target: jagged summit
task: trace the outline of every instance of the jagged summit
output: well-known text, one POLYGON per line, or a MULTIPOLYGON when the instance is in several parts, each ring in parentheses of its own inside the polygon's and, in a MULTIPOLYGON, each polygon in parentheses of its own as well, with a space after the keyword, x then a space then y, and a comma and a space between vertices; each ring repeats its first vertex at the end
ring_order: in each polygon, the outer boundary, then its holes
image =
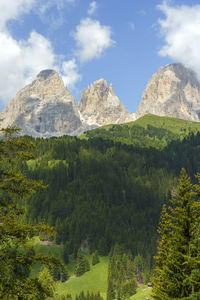
POLYGON ((200 84, 195 74, 192 70, 178 63, 167 65, 159 69, 152 77, 149 81, 142 97, 142 101, 135 115, 128 112, 115 94, 112 82, 109 86, 107 82, 104 78, 97 80, 86 89, 84 89, 77 107, 74 99, 65 86, 63 80, 55 70, 48 69, 40 72, 32 83, 28 85, 18 92, 16 96, 4 110, 0 115, 0 119, 4 119, 0 126, 5 127, 12 125, 16 125, 22 128, 22 134, 26 134, 38 137, 45 137, 67 135, 78 135, 90 129, 109 124, 117 124, 129 122, 149 113, 161 116, 166 116, 180 118, 193 121, 200 121, 200 84))
POLYGON ((85 88, 83 92, 80 100, 78 106, 81 115, 82 121, 83 121, 89 124, 96 124, 99 126, 113 123, 114 124, 123 123, 134 120, 134 114, 130 114, 124 107, 124 105, 120 102, 119 98, 115 95, 112 84, 108 87, 107 81, 103 78, 96 81, 86 89, 85 88))
POLYGON ((136 113, 136 119, 148 113, 150 113, 161 116, 177 117, 178 118, 194 121, 200 121, 200 84, 195 73, 191 69, 186 67, 181 64, 177 63, 178 64, 170 64, 160 68, 157 73, 155 73, 149 81, 145 90, 142 97, 142 100, 136 113))
POLYGON ((0 115, 4 120, 1 124, 2 128, 11 125, 16 125, 22 129, 22 134, 27 134, 36 137, 44 137, 68 135, 78 135, 88 130, 105 124, 126 122, 135 118, 127 112, 114 92, 112 83, 109 88, 106 80, 102 78, 96 81, 84 90, 83 94, 79 103, 79 110, 73 97, 66 88, 62 79, 55 70, 48 69, 40 72, 32 83, 21 89, 0 115))
POLYGON ((51 69, 45 69, 47 70, 42 70, 37 76, 37 78, 41 78, 45 80, 49 77, 56 74, 58 75, 58 74, 55 70, 51 69))
POLYGON ((5 119, 4 120, 1 125, 5 127, 9 125, 16 125, 22 129, 22 134, 26 134, 38 137, 60 136, 66 134, 73 134, 73 132, 82 126, 78 110, 73 97, 65 87, 62 79, 56 71, 52 70, 44 70, 38 74, 37 78, 29 85, 22 89, 4 110, 0 116, 5 119))

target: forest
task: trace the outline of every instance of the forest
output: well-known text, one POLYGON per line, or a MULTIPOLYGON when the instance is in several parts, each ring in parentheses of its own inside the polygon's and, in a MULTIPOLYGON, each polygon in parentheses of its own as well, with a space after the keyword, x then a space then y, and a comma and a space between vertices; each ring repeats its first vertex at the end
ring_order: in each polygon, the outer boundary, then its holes
MULTIPOLYGON (((190 176, 193 184, 198 183, 195 175, 200 169, 200 126, 196 123, 172 119, 147 116, 134 123, 119 125, 114 125, 90 131, 79 137, 64 136, 59 138, 41 139, 25 136, 25 143, 30 143, 36 145, 31 150, 36 158, 28 157, 25 161, 19 157, 15 160, 14 170, 19 171, 32 182, 42 182, 43 188, 32 194, 21 202, 21 206, 24 210, 23 220, 30 226, 34 226, 38 223, 55 228, 55 242, 63 248, 63 260, 66 265, 74 258, 77 262, 75 274, 79 276, 89 271, 89 263, 80 250, 86 248, 89 254, 95 253, 101 256, 109 256, 107 300, 115 296, 119 299, 127 299, 136 292, 137 282, 149 282, 155 266, 154 255, 155 257, 159 236, 157 230, 163 205, 169 206, 169 202, 178 183, 178 177, 183 167, 190 176), (120 267, 118 273, 114 272, 116 261, 120 267)), ((89 299, 90 295, 82 294, 75 299, 89 299)), ((100 294, 93 294, 90 299, 101 299, 100 294)), ((63 270, 58 276, 58 281, 63 275, 63 270)), ((50 273, 55 277, 55 271, 50 273)), ((64 270, 61 263, 60 269, 64 270)))

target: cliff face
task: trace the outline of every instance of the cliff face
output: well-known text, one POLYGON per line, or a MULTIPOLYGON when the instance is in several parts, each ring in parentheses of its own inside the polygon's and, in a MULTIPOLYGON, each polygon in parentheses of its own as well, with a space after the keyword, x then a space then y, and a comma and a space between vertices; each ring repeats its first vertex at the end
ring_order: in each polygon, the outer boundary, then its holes
POLYGON ((77 108, 73 97, 66 88, 60 76, 53 70, 45 70, 40 72, 35 81, 21 90, 0 115, 0 119, 4 119, 0 127, 6 127, 11 125, 15 125, 22 128, 22 134, 31 135, 35 137, 44 137, 68 135, 79 135, 85 131, 104 125, 111 124, 117 124, 129 122, 149 113, 161 116, 167 116, 180 118, 193 121, 200 121, 200 84, 197 79, 194 72, 180 64, 172 64, 160 69, 151 77, 143 94, 141 102, 136 114, 129 113, 114 92, 112 84, 108 87, 107 82, 103 79, 97 80, 83 92, 77 108))
POLYGON ((120 102, 118 98, 114 93, 112 85, 108 88, 107 83, 104 79, 98 80, 87 89, 85 89, 80 100, 78 108, 74 99, 67 89, 58 73, 53 70, 44 70, 39 73, 35 81, 21 90, 0 115, 0 119, 4 119, 0 127, 5 127, 15 125, 22 128, 22 134, 31 135, 35 137, 46 137, 68 135, 79 135, 85 131, 104 125, 112 123, 122 123, 134 120, 134 114, 129 113, 120 102))
POLYGON ((44 70, 39 73, 35 81, 31 84, 22 89, 4 110, 0 116, 0 118, 4 118, 2 126, 4 127, 15 124, 22 129, 22 134, 26 134, 38 137, 61 136, 65 134, 71 134, 80 127, 83 125, 80 119, 78 110, 73 97, 66 88, 60 76, 53 70, 44 70))
POLYGON ((150 113, 161 116, 175 117, 193 121, 200 121, 200 84, 198 81, 194 72, 180 64, 172 64, 165 67, 160 68, 158 72, 153 75, 149 81, 147 86, 143 94, 142 100, 136 113, 136 118, 138 118, 145 114, 150 113))
POLYGON ((134 114, 129 113, 116 95, 115 95, 112 84, 108 88, 107 82, 103 79, 94 82, 93 84, 83 91, 81 98, 79 102, 78 106, 82 120, 88 124, 96 124, 100 126, 108 124, 116 124, 128 122, 134 120, 135 118, 134 114))

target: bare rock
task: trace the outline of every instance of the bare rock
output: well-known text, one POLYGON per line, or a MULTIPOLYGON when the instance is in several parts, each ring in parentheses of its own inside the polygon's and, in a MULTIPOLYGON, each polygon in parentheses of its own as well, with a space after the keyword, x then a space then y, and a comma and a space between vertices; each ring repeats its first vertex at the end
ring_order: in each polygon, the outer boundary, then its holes
POLYGON ((5 118, 1 125, 3 127, 14 125, 22 128, 22 134, 27 134, 36 137, 40 137, 61 136, 67 134, 73 135, 74 131, 79 129, 82 125, 77 107, 76 106, 73 96, 67 90, 61 78, 55 70, 44 70, 39 73, 35 81, 21 90, 0 115, 0 118, 5 118))
POLYGON ((101 79, 96 81, 86 89, 85 88, 83 92, 80 100, 78 106, 80 113, 82 122, 84 122, 90 125, 95 124, 98 126, 109 124, 118 124, 127 122, 135 120, 134 114, 129 113, 124 107, 124 105, 120 102, 119 98, 115 95, 112 84, 108 88, 107 82, 103 79, 101 79))
POLYGON ((175 117, 188 120, 195 121, 200 121, 200 84, 195 74, 191 69, 187 68, 180 64, 172 64, 165 67, 161 67, 152 77, 149 81, 147 86, 143 94, 142 100, 136 113, 136 119, 148 113, 163 116, 175 117))

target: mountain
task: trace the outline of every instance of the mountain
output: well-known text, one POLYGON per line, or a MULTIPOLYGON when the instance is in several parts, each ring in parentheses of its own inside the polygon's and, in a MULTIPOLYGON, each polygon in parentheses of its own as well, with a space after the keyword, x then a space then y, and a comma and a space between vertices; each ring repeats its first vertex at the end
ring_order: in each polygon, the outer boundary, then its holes
POLYGON ((200 84, 194 72, 180 64, 172 64, 161 68, 151 77, 143 94, 141 102, 136 113, 129 113, 114 92, 112 84, 108 85, 105 79, 101 79, 96 81, 83 91, 77 107, 74 99, 65 86, 61 78, 55 70, 44 70, 39 73, 36 79, 32 83, 21 90, 0 115, 0 119, 4 119, 1 125, 5 127, 9 125, 16 125, 22 128, 22 134, 31 135, 35 137, 46 137, 68 135, 79 135, 89 130, 108 124, 121 124, 133 121, 146 114, 151 114, 178 118, 193 121, 200 121, 200 84))
POLYGON ((101 79, 96 81, 86 89, 85 88, 83 92, 80 100, 78 106, 82 120, 88 124, 97 124, 97 126, 100 126, 108 124, 117 124, 129 122, 135 120, 135 115, 128 112, 115 94, 111 83, 109 88, 105 79, 101 79))
POLYGON ((2 127, 5 127, 9 125, 15 125, 22 128, 22 134, 26 134, 38 137, 61 136, 67 134, 74 134, 72 133, 83 125, 80 119, 78 110, 73 97, 68 91, 58 73, 53 70, 45 70, 40 72, 35 80, 20 91, 18 92, 16 96, 4 110, 0 116, 0 118, 5 118, 2 123, 2 127))
POLYGON ((136 113, 136 119, 148 113, 154 114, 160 116, 165 116, 179 118, 187 120, 196 121, 200 121, 200 84, 194 72, 190 69, 185 67, 181 64, 172 64, 160 68, 157 73, 155 73, 149 81, 145 90, 143 94, 141 102, 138 109, 136 113))
POLYGON ((22 128, 22 133, 36 137, 46 137, 68 135, 79 135, 86 131, 106 124, 115 123, 122 123, 130 121, 134 119, 134 114, 129 113, 120 102, 118 98, 114 93, 112 85, 108 88, 107 82, 103 79, 97 81, 84 91, 77 108, 74 99, 65 86, 63 81, 56 71, 52 70, 43 70, 38 74, 36 79, 30 84, 17 93, 16 97, 10 102, 0 115, 0 119, 4 119, 0 127, 5 127, 15 125, 22 128))

